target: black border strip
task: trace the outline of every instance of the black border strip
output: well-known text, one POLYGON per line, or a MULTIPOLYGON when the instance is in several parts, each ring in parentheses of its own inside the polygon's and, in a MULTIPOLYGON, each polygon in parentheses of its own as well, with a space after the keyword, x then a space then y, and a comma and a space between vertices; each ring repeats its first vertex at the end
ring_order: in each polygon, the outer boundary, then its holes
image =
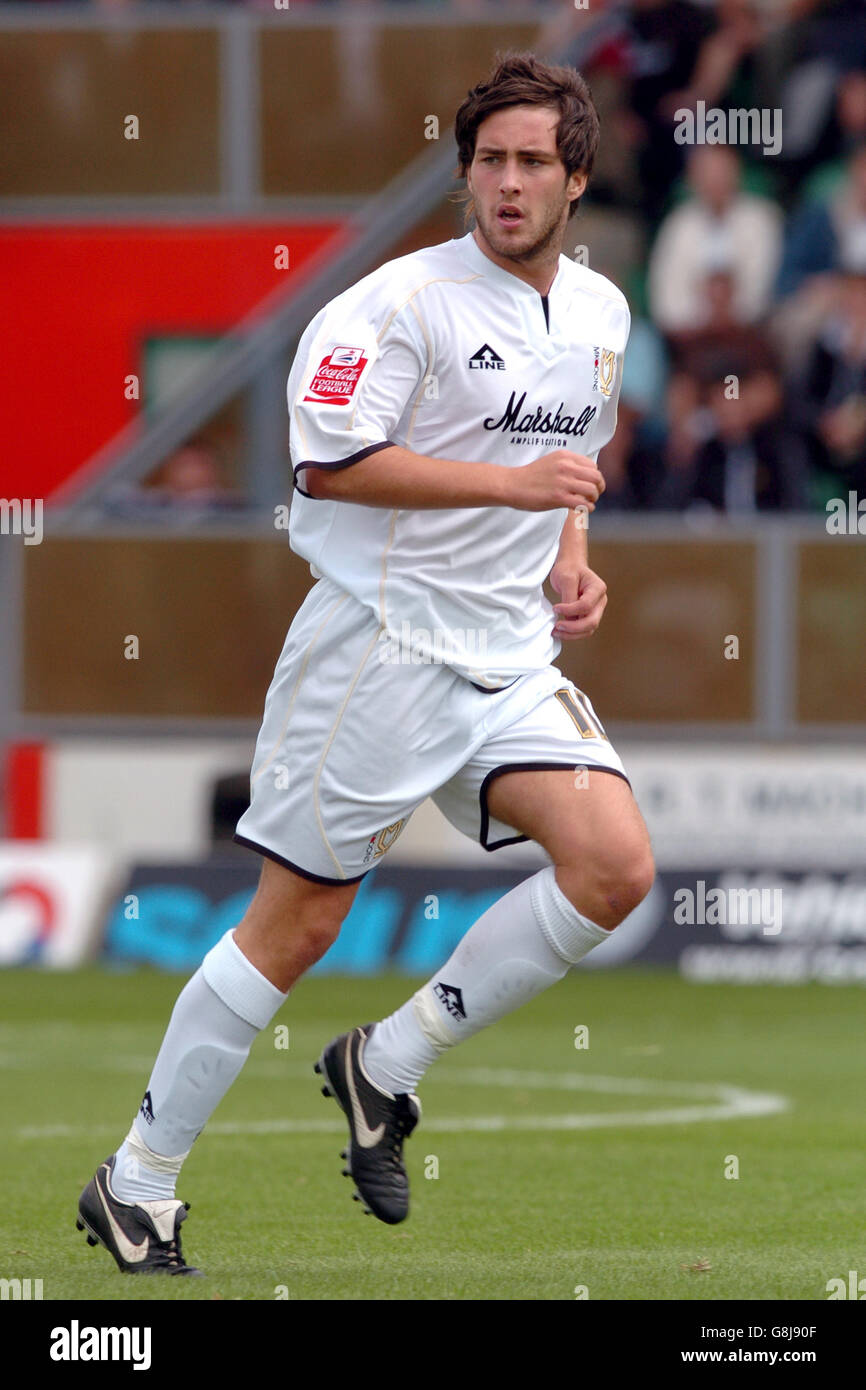
POLYGON ((237 843, 253 850, 297 874, 306 880, 328 886, 341 886, 360 882, 372 870, 367 870, 355 877, 341 879, 322 876, 316 874, 301 867, 272 850, 236 833, 232 839, 237 843))
POLYGON ((499 693, 510 688, 522 678, 518 676, 507 685, 500 687, 485 687, 474 682, 470 681, 472 687, 481 693, 489 695, 499 693))
POLYGON ((301 463, 294 469, 294 482, 296 490, 311 500, 323 500, 315 498, 301 487, 297 477, 305 468, 314 468, 325 471, 338 471, 361 461, 365 458, 387 448, 396 447, 390 440, 369 446, 342 460, 331 462, 323 462, 308 460, 301 463))
POLYGON ((574 771, 576 767, 586 767, 588 771, 606 772, 620 777, 631 787, 629 779, 616 769, 592 764, 549 762, 531 762, 501 765, 491 770, 485 777, 479 790, 481 821, 479 843, 486 851, 491 852, 506 846, 529 841, 531 837, 521 834, 489 844, 486 839, 489 831, 490 816, 487 801, 488 786, 495 778, 508 772, 562 770, 574 771))

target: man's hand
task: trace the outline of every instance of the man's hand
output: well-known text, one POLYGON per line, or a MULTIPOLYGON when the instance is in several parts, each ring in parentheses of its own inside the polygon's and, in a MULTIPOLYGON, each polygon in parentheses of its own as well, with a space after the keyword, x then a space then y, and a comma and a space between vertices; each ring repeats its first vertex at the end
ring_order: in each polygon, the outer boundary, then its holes
POLYGON ((567 450, 560 449, 541 456, 528 464, 509 470, 508 483, 509 497, 507 505, 519 510, 538 511, 583 507, 591 512, 605 487, 604 478, 595 464, 588 458, 567 450))
POLYGON ((563 561, 558 561, 550 573, 550 584, 559 595, 561 602, 553 606, 558 619, 553 629, 553 636, 566 640, 589 636, 597 630, 607 601, 606 583, 585 565, 577 569, 563 561))

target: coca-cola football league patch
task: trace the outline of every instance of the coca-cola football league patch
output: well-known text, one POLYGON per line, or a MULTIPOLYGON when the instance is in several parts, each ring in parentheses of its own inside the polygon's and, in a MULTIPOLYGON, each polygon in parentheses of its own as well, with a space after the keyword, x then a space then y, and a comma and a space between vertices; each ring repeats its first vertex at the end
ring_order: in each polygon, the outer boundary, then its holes
POLYGON ((339 345, 323 358, 313 375, 309 388, 303 399, 321 404, 347 405, 350 401, 368 361, 363 349, 339 345))

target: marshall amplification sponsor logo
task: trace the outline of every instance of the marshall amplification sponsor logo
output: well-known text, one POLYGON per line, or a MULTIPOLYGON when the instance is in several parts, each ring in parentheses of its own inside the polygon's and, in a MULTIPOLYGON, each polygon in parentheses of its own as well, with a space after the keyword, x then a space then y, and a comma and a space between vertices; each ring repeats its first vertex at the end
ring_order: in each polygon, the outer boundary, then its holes
POLYGON ((597 413, 597 406, 586 406, 578 415, 568 414, 562 401, 553 412, 543 406, 525 408, 526 391, 518 397, 516 392, 512 392, 504 412, 496 421, 492 416, 484 420, 484 428, 491 431, 500 430, 504 433, 527 435, 557 435, 579 437, 584 436, 597 413))
POLYGON ((384 828, 369 838, 364 858, 364 864, 368 863, 372 860, 380 857, 390 849, 402 831, 406 822, 404 818, 384 828))
POLYGON ((315 372, 303 400, 326 404, 344 405, 349 403, 368 361, 362 348, 338 346, 323 358, 315 372))
POLYGON ((600 393, 607 398, 610 397, 616 378, 616 351, 597 346, 593 348, 594 360, 592 390, 600 393))

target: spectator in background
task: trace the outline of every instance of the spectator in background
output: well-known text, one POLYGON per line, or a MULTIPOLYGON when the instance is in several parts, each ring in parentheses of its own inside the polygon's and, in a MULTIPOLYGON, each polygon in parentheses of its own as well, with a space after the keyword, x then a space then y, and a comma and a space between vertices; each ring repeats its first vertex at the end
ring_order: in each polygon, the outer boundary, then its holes
POLYGON ((866 274, 866 141, 862 141, 848 158, 845 177, 835 192, 822 199, 804 204, 793 217, 787 235, 783 260, 777 283, 777 291, 781 299, 774 315, 774 335, 785 360, 788 376, 802 377, 824 323, 840 309, 846 290, 846 276, 866 274))
POLYGON ((148 490, 170 504, 198 507, 222 504, 232 496, 223 476, 222 470, 213 446, 202 440, 195 440, 184 445, 166 460, 148 480, 148 490))
POLYGON ((701 45, 717 26, 713 14, 685 0, 635 0, 630 7, 626 52, 627 74, 627 108, 632 118, 632 138, 638 150, 638 166, 646 215, 652 219, 658 216, 682 164, 682 151, 673 138, 673 112, 670 99, 673 94, 675 106, 687 105, 682 95, 687 89, 695 71, 701 45))
POLYGON ((802 191, 803 203, 829 200, 838 190, 845 180, 849 158, 861 144, 866 143, 866 71, 857 70, 846 73, 839 82, 836 91, 832 149, 833 157, 818 165, 806 180, 802 191))
POLYGON ((749 0, 724 0, 712 9, 682 0, 633 0, 629 21, 628 64, 630 78, 628 104, 634 118, 646 215, 655 220, 662 211, 671 186, 682 170, 683 148, 673 139, 677 111, 694 108, 699 99, 711 106, 723 98, 741 65, 760 40, 760 28, 749 0))
POLYGON ((688 179, 692 196, 669 214, 660 227, 650 258, 648 290, 651 314, 658 328, 668 336, 704 328, 712 311, 705 290, 707 275, 714 270, 727 269, 732 277, 733 295, 731 310, 735 323, 748 324, 757 321, 768 309, 781 252, 783 222, 778 207, 768 199, 741 192, 739 156, 727 145, 694 147, 688 159, 688 179))
POLYGON ((731 513, 805 506, 803 454, 792 451, 782 416, 783 384, 770 339, 758 324, 743 325, 735 309, 736 277, 732 270, 719 268, 706 276, 701 288, 703 326, 672 338, 673 364, 668 396, 671 426, 667 458, 670 470, 663 493, 667 505, 683 507, 700 504, 731 513))
POLYGON ((866 270, 866 138, 854 148, 847 162, 846 174, 835 193, 802 206, 792 220, 786 241, 783 260, 778 279, 778 294, 783 297, 807 288, 809 278, 837 272, 856 274, 866 270))
POLYGON ((599 467, 605 478, 604 506, 620 509, 656 509, 665 505, 665 463, 664 459, 666 424, 663 410, 668 372, 665 349, 659 335, 650 322, 640 317, 633 319, 624 361, 621 390, 617 414, 617 427, 613 438, 599 454, 599 467))
POLYGON ((192 439, 177 450, 140 484, 113 490, 106 499, 106 507, 112 514, 165 519, 167 514, 180 524, 238 509, 243 506, 243 498, 229 486, 215 446, 206 439, 192 439))
MULTIPOLYGON (((692 107, 700 98, 710 105, 726 93, 743 60, 759 40, 760 28, 748 0, 723 0, 715 7, 683 0, 632 0, 630 5, 618 7, 622 25, 607 36, 600 56, 604 67, 617 73, 623 82, 622 102, 614 121, 619 138, 636 155, 641 211, 652 221, 656 221, 683 166, 683 147, 673 139, 677 110, 692 107)), ((587 10, 563 4, 541 30, 537 45, 565 52, 563 61, 572 61, 566 48, 572 36, 580 36, 586 25, 587 10)), ((605 6, 592 0, 593 11, 605 6)))
POLYGON ((840 276, 836 307, 819 332, 802 376, 794 381, 788 412, 799 427, 807 447, 817 502, 823 505, 827 496, 850 489, 866 495, 866 268, 863 274, 840 276))
POLYGON ((863 0, 788 0, 785 24, 777 28, 763 55, 767 75, 774 74, 764 90, 771 106, 781 108, 784 138, 778 159, 779 171, 793 193, 817 162, 823 162, 837 151, 834 117, 839 121, 838 90, 844 74, 866 67, 866 7, 863 0))

